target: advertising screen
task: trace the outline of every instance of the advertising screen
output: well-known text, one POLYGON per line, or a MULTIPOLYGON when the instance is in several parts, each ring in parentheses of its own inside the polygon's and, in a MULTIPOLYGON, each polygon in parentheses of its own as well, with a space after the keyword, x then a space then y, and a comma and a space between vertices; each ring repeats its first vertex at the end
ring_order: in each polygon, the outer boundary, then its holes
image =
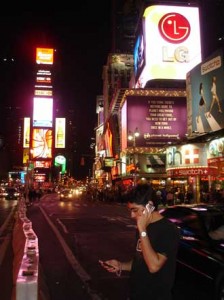
POLYGON ((53 94, 52 90, 47 90, 39 89, 35 89, 34 94, 36 96, 40 96, 51 97, 53 94))
POLYGON ((144 47, 143 34, 139 34, 137 38, 134 50, 134 73, 136 78, 138 78, 139 75, 143 69, 145 65, 145 54, 144 47))
POLYGON ((219 49, 211 55, 200 64, 198 65, 187 74, 187 79, 186 83, 187 93, 188 122, 188 134, 191 135, 196 132, 197 133, 205 133, 219 130, 224 128, 224 105, 223 101, 224 97, 224 91, 223 87, 224 77, 224 60, 223 49, 219 49))
POLYGON ((47 129, 39 128, 37 129, 33 129, 32 136, 32 147, 30 153, 31 159, 41 159, 52 158, 52 131, 51 129, 47 129))
POLYGON ((23 148, 29 148, 30 142, 30 118, 26 117, 24 119, 24 123, 23 138, 23 148))
POLYGON ((127 102, 126 100, 123 104, 121 111, 121 127, 122 129, 121 134, 122 132, 121 137, 121 149, 122 151, 126 149, 127 147, 127 142, 128 138, 127 131, 127 102))
POLYGON ((39 64, 47 64, 52 65, 53 63, 53 59, 54 49, 48 48, 36 48, 36 63, 39 64))
POLYGON ((51 77, 49 76, 37 76, 36 78, 36 82, 39 83, 47 83, 51 84, 51 77))
POLYGON ((55 148, 65 148, 65 118, 56 118, 55 121, 55 148))
POLYGON ((41 97, 43 98, 38 97, 34 97, 33 102, 33 127, 52 127, 53 125, 53 99, 51 98, 47 98, 41 97))
POLYGON ((138 47, 145 56, 142 61, 146 60, 146 65, 136 83, 136 87, 145 87, 147 81, 154 79, 167 79, 186 80, 186 73, 201 62, 201 43, 199 17, 199 10, 197 7, 185 6, 152 5, 145 9, 143 17, 143 34, 145 45, 138 47))
MULTIPOLYGON (((143 96, 127 96, 127 132, 134 132, 137 127, 140 135, 136 139, 136 147, 146 147, 167 145, 169 143, 177 142, 185 137, 187 130, 186 101, 186 97, 143 96)), ((133 142, 128 140, 128 147, 132 146, 133 142)))

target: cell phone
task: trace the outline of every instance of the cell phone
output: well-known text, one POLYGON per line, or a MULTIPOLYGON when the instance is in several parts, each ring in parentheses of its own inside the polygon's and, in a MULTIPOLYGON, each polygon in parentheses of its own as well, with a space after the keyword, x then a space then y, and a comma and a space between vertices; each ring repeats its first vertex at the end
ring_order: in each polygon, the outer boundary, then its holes
POLYGON ((103 262, 104 265, 111 268, 112 266, 113 268, 113 266, 105 262, 103 262))
POLYGON ((148 213, 152 213, 154 210, 155 208, 156 207, 151 204, 149 202, 146 206, 145 210, 144 209, 143 214, 145 214, 145 211, 146 209, 148 213))
POLYGON ((113 267, 113 266, 104 261, 100 260, 99 261, 100 263, 105 266, 109 267, 113 267))

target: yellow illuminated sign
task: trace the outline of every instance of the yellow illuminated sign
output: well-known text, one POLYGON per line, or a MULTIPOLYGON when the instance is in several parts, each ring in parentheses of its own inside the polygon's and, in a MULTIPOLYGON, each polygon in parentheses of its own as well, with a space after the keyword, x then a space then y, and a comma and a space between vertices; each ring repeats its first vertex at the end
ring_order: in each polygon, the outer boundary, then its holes
POLYGON ((36 63, 39 64, 48 64, 52 65, 53 63, 53 53, 54 49, 48 48, 36 48, 36 63))

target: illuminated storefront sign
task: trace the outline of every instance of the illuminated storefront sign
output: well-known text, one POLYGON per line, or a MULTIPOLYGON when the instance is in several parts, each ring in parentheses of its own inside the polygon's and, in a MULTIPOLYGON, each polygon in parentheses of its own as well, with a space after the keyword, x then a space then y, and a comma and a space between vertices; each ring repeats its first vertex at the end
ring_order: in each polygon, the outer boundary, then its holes
POLYGON ((168 147, 166 153, 167 153, 167 157, 166 161, 167 165, 168 168, 173 167, 185 167, 189 168, 191 166, 195 167, 196 166, 207 166, 206 146, 201 144, 187 144, 185 145, 168 147))
POLYGON ((218 169, 214 167, 199 167, 195 168, 191 167, 192 168, 181 168, 167 169, 167 176, 172 177, 180 177, 197 176, 205 176, 212 175, 214 176, 218 174, 218 169))
POLYGON ((219 138, 221 139, 216 139, 212 141, 208 144, 207 155, 208 159, 213 158, 224 157, 224 138, 219 138))
POLYGON ((220 175, 224 176, 224 138, 219 138, 221 139, 216 139, 212 141, 208 144, 207 152, 208 162, 208 166, 211 167, 216 167, 218 170, 219 175, 220 175))
POLYGON ((199 144, 189 144, 178 146, 168 147, 166 152, 167 154, 166 162, 167 166, 166 170, 169 177, 175 177, 202 176, 206 176, 210 175, 215 176, 218 174, 218 167, 214 165, 209 165, 207 162, 207 156, 206 145, 198 143, 199 144))
POLYGON ((39 64, 48 64, 52 65, 53 63, 53 57, 54 49, 46 48, 36 48, 36 63, 39 64))
POLYGON ((136 82, 136 88, 145 87, 147 81, 154 79, 177 79, 186 80, 186 73, 201 62, 201 47, 200 34, 199 11, 198 7, 184 6, 153 5, 146 8, 143 15, 142 28, 143 36, 140 34, 137 40, 134 53, 134 57, 136 82), (144 69, 141 68, 145 64, 144 69))

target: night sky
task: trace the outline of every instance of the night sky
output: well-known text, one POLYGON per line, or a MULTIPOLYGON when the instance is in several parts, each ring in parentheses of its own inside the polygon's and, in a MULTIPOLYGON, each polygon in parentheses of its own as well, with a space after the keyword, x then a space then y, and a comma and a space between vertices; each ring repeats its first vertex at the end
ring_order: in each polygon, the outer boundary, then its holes
MULTIPOLYGON (((111 50, 112 39, 111 28, 111 5, 109 0, 101 1, 93 1, 84 0, 74 3, 75 8, 69 9, 46 7, 49 3, 36 3, 35 9, 27 9, 17 8, 0 10, 0 34, 1 38, 0 51, 1 67, 3 58, 15 58, 14 68, 8 69, 1 68, 0 77, 1 104, 4 100, 7 104, 22 106, 26 111, 31 104, 34 88, 35 66, 35 50, 37 46, 50 47, 57 49, 55 57, 55 82, 54 86, 55 96, 64 109, 73 109, 77 116, 77 123, 78 131, 77 142, 81 148, 81 152, 85 153, 89 151, 90 137, 94 135, 94 129, 96 125, 96 96, 102 94, 102 69, 107 61, 107 57, 111 50)), ((201 17, 203 23, 202 34, 202 44, 205 56, 215 50, 217 45, 213 42, 223 31, 224 9, 223 0, 200 0, 204 7, 201 17)))
POLYGON ((1 60, 6 57, 15 59, 14 66, 6 71, 8 74, 1 72, 0 76, 1 80, 0 84, 0 88, 2 92, 1 100, 12 106, 20 106, 29 111, 32 102, 32 98, 34 90, 35 64, 35 51, 36 47, 51 47, 56 49, 54 68, 54 79, 53 84, 55 100, 63 110, 73 110, 75 115, 74 123, 77 128, 77 143, 80 154, 91 152, 90 145, 91 141, 90 137, 95 135, 94 129, 97 123, 96 106, 96 96, 102 94, 102 69, 107 60, 107 56, 110 51, 110 42, 111 38, 110 29, 110 1, 81 1, 75 4, 75 9, 44 9, 36 11, 34 9, 30 10, 0 11, 0 33, 1 39, 0 56, 1 60))

